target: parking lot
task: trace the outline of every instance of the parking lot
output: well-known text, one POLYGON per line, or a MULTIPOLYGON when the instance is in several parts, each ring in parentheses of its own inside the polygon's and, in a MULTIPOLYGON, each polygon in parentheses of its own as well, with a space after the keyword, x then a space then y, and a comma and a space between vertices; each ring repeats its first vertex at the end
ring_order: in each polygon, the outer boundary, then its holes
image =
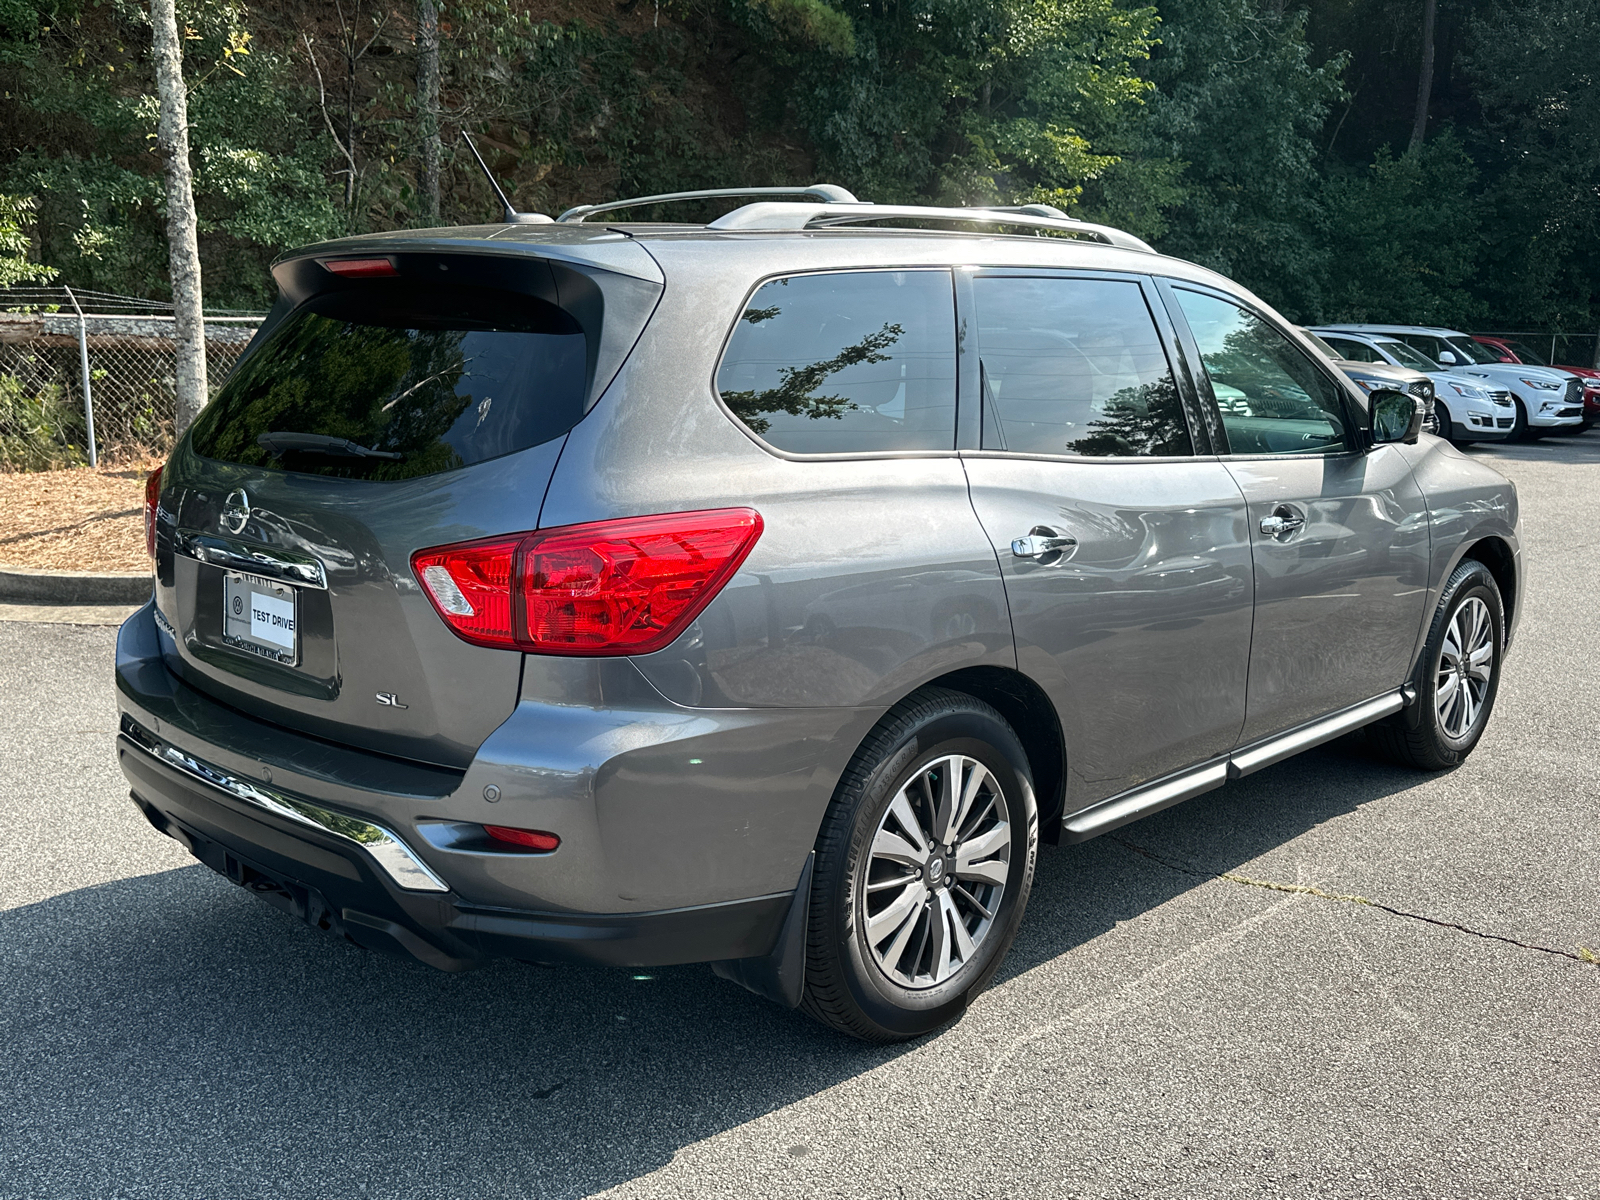
POLYGON ((876 1049, 840 1039, 693 966, 638 973, 503 964, 459 976, 367 953, 296 923, 201 867, 136 814, 113 758, 112 627, 0 623, 0 1197, 204 1197, 798 1196, 899 1197, 1590 1197, 1600 1195, 1600 968, 1579 960, 1600 946, 1600 432, 1469 452, 1494 462, 1520 486, 1530 591, 1490 729, 1460 770, 1427 777, 1388 764, 1355 735, 1078 848, 1045 848, 1022 935, 996 982, 955 1026, 912 1045, 876 1049))

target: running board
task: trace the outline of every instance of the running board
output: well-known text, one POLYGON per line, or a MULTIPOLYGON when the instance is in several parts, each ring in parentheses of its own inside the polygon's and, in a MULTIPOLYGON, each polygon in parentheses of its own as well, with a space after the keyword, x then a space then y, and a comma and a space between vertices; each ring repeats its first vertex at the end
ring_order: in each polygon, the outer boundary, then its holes
POLYGON ((1401 689, 1341 711, 1203 765, 1121 793, 1080 812, 1062 822, 1062 844, 1082 842, 1209 791, 1347 733, 1397 711, 1409 702, 1401 689))

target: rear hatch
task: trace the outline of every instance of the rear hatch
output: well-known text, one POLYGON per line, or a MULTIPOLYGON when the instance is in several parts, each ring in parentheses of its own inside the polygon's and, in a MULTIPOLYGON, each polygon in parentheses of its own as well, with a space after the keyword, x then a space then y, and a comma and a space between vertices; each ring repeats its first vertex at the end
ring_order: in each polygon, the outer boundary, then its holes
POLYGON ((274 269, 283 297, 234 372, 179 445, 163 472, 157 520, 157 620, 173 638, 168 665, 194 687, 242 711, 319 737, 408 758, 462 767, 517 703, 521 653, 471 645, 452 634, 421 591, 409 562, 417 549, 533 529, 565 435, 615 376, 662 292, 659 269, 639 245, 601 231, 517 230, 508 245, 496 229, 326 245, 287 260, 274 269))

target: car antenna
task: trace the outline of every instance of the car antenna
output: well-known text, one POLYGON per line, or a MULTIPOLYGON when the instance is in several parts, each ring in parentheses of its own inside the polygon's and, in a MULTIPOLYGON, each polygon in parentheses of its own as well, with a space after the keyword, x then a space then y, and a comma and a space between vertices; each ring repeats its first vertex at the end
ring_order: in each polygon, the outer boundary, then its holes
POLYGON ((461 129, 460 138, 465 142, 501 204, 503 209, 502 221, 506 223, 521 224, 521 223, 534 224, 553 223, 552 218, 544 214, 517 211, 499 184, 466 130, 461 129))

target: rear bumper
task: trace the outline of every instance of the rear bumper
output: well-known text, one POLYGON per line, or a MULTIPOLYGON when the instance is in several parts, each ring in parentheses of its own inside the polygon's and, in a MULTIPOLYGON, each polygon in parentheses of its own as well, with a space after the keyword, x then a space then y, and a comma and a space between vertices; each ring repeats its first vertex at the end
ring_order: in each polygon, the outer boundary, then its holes
POLYGON ((174 838, 210 868, 308 923, 373 950, 412 956, 440 969, 459 970, 496 957, 538 961, 581 961, 620 966, 650 966, 763 956, 771 950, 791 902, 791 893, 673 910, 599 914, 545 912, 472 905, 451 891, 402 889, 373 855, 338 836, 256 811, 221 787, 208 785, 158 757, 160 740, 126 721, 117 744, 120 765, 131 786, 133 800, 156 829, 174 838))
POLYGON ((522 701, 465 772, 399 760, 324 742, 236 711, 187 685, 168 670, 149 604, 124 623, 118 642, 119 761, 139 807, 156 828, 182 842, 203 863, 312 923, 370 948, 406 953, 448 970, 499 957, 641 966, 753 958, 772 951, 838 775, 877 713, 858 710, 690 710, 665 702, 626 661, 610 660, 609 671, 633 673, 641 683, 631 696, 608 686, 609 706, 522 701), (450 836, 475 822, 555 831, 563 844, 551 854, 486 853, 450 836))

